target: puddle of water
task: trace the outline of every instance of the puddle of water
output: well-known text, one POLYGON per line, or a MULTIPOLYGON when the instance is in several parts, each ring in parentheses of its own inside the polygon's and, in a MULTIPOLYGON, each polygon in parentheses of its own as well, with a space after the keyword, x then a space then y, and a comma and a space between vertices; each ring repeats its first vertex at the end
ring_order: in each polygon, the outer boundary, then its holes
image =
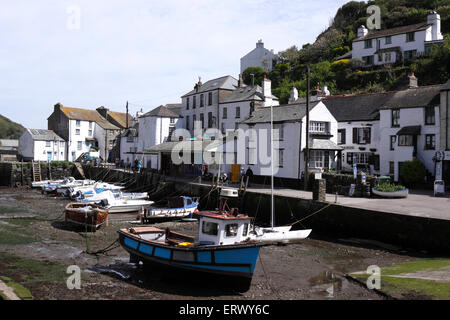
POLYGON ((340 291, 342 291, 343 283, 342 278, 331 271, 326 271, 321 273, 317 276, 312 278, 309 280, 311 287, 311 289, 330 299, 335 298, 340 291))

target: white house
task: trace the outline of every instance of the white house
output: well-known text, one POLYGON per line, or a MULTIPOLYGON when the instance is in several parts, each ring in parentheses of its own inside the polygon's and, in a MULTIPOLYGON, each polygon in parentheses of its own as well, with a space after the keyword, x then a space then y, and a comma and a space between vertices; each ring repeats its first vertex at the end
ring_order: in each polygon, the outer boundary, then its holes
MULTIPOLYGON (((273 107, 274 138, 273 140, 275 175, 277 177, 300 179, 305 168, 306 126, 306 103, 301 103, 292 104, 273 107)), ((310 102, 310 118, 309 127, 310 135, 309 139, 310 157, 309 169, 313 170, 339 168, 339 152, 343 149, 337 145, 337 121, 322 101, 310 102)), ((245 131, 253 129, 248 135, 249 137, 246 141, 245 162, 252 170, 255 175, 267 176, 271 174, 270 153, 270 107, 257 109, 250 118, 242 122, 239 128, 245 131)))
POLYGON ((353 40, 352 49, 352 58, 359 58, 363 60, 366 66, 399 62, 413 57, 428 52, 434 44, 443 42, 443 37, 441 33, 441 27, 440 14, 433 12, 428 15, 426 22, 411 25, 388 29, 371 32, 364 26, 358 27, 357 38, 353 40))
POLYGON ((347 172, 352 172, 353 165, 357 164, 360 168, 368 173, 380 174, 380 158, 382 155, 382 150, 380 150, 380 118, 379 109, 395 94, 391 92, 384 92, 382 93, 377 93, 350 95, 337 95, 325 97, 321 100, 327 107, 333 115, 338 120, 337 144, 343 148, 342 161, 342 171, 347 172))
POLYGON ((441 172, 441 177, 437 177, 443 179, 448 189, 450 186, 450 79, 441 87, 440 110, 440 157, 441 163, 439 163, 440 167, 436 166, 440 174, 441 172))
POLYGON ((401 168, 403 162, 416 159, 422 162, 431 176, 435 176, 435 163, 433 159, 436 153, 440 139, 440 95, 441 85, 436 85, 419 87, 415 85, 414 76, 412 74, 413 80, 409 89, 395 92, 391 98, 383 104, 380 110, 380 144, 379 148, 382 153, 380 167, 380 173, 383 175, 393 175, 395 181, 399 181, 401 168))
POLYGON ((120 133, 121 127, 120 122, 113 120, 118 119, 126 118, 126 114, 116 113, 112 113, 105 108, 100 108, 94 110, 66 107, 59 103, 54 106, 54 111, 48 119, 48 128, 56 133, 66 141, 66 160, 70 161, 74 161, 82 154, 90 151, 92 147, 96 148, 100 153, 100 157, 105 160, 111 160, 111 150, 115 147, 116 139, 120 133), (100 113, 105 113, 110 121, 103 117, 100 113))
POLYGON ((261 39, 256 43, 256 48, 241 58, 241 63, 240 71, 241 75, 248 67, 261 67, 267 72, 273 69, 273 65, 274 66, 277 59, 277 55, 271 50, 264 48, 264 44, 261 39))
POLYGON ((66 158, 66 142, 54 132, 52 130, 32 129, 26 129, 19 139, 19 144, 18 151, 19 157, 26 161, 64 161, 66 158))

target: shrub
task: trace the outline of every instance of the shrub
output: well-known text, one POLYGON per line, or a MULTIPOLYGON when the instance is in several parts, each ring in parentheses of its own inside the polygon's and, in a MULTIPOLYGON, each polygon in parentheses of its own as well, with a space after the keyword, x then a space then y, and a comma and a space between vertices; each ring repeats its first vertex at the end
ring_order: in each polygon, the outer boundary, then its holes
POLYGON ((403 183, 408 186, 411 186, 424 181, 426 174, 426 169, 423 163, 418 160, 413 160, 415 161, 410 161, 404 162, 400 168, 400 178, 402 182, 403 183))
POLYGON ((387 183, 376 186, 375 188, 377 191, 388 192, 392 192, 404 190, 407 188, 401 185, 398 185, 387 183))

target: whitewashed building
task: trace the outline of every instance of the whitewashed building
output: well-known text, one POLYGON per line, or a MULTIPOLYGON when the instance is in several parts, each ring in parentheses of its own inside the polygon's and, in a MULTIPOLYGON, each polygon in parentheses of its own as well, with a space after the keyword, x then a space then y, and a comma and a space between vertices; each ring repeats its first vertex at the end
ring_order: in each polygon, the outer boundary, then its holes
MULTIPOLYGON (((306 128, 306 103, 297 103, 273 107, 274 140, 274 177, 301 179, 305 166, 306 128)), ((342 149, 337 143, 337 132, 338 126, 337 121, 322 101, 310 102, 310 120, 309 125, 310 137, 309 141, 310 155, 309 167, 312 172, 326 169, 339 169, 340 164, 339 154, 342 149)), ((256 110, 250 118, 242 122, 240 126, 244 131, 252 129, 246 142, 246 153, 245 158, 246 168, 250 167, 255 175, 267 176, 271 175, 270 152, 270 108, 266 107, 256 110)))
POLYGON ((240 73, 242 74, 247 68, 252 67, 259 67, 263 68, 263 70, 267 72, 273 69, 277 59, 277 55, 275 54, 273 50, 269 50, 264 47, 264 43, 260 39, 256 44, 256 48, 241 58, 240 66, 240 73))
POLYGON ((435 44, 443 42, 443 37, 441 33, 441 25, 440 14, 433 12, 428 15, 426 22, 394 28, 370 32, 365 26, 358 27, 357 38, 353 40, 352 49, 352 58, 359 58, 363 60, 366 66, 377 65, 388 63, 393 63, 412 58, 417 55, 427 53, 432 47, 435 44))
POLYGON ((393 175, 396 182, 401 179, 400 174, 402 163, 406 161, 419 160, 424 164, 430 177, 435 176, 435 163, 433 158, 438 150, 438 146, 440 139, 440 91, 443 85, 436 85, 420 87, 416 85, 417 80, 412 74, 413 79, 409 89, 395 92, 391 98, 380 108, 380 149, 382 153, 380 167, 380 173, 383 175, 393 175))
POLYGON ((441 87, 440 110, 440 150, 439 155, 441 161, 439 170, 441 174, 441 178, 445 183, 448 189, 450 186, 450 79, 441 87))
POLYGON ((64 161, 66 158, 66 143, 63 138, 59 137, 56 133, 51 130, 35 129, 26 129, 19 139, 18 153, 19 157, 25 161, 43 161, 47 162, 56 161, 64 161))
POLYGON ((126 124, 123 119, 129 118, 131 121, 131 116, 127 117, 126 114, 115 112, 109 112, 109 110, 103 107, 94 110, 66 107, 59 103, 54 106, 54 111, 48 119, 48 129, 52 130, 66 141, 66 160, 71 161, 75 161, 78 157, 84 153, 90 152, 92 148, 99 150, 101 159, 113 161, 111 153, 116 144, 121 129, 125 128, 126 124), (109 120, 102 116, 102 112, 106 116, 109 120))

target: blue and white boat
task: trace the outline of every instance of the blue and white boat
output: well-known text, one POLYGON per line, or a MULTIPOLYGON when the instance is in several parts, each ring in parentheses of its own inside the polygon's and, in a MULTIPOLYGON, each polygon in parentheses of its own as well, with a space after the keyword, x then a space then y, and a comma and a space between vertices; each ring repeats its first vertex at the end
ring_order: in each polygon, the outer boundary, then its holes
POLYGON ((141 261, 145 264, 157 264, 187 270, 224 276, 228 279, 238 279, 240 286, 247 290, 250 285, 258 258, 260 249, 264 242, 254 241, 249 238, 251 217, 219 211, 203 211, 196 214, 199 219, 198 241, 191 236, 152 227, 138 227, 118 230, 120 244, 130 255, 130 261, 135 263, 141 261))
POLYGON ((142 224, 148 223, 156 219, 161 219, 184 218, 188 217, 192 218, 193 214, 198 212, 198 208, 199 202, 198 198, 194 198, 185 196, 181 196, 179 197, 173 197, 168 199, 167 207, 161 208, 157 208, 151 207, 140 213, 139 218, 142 224))

